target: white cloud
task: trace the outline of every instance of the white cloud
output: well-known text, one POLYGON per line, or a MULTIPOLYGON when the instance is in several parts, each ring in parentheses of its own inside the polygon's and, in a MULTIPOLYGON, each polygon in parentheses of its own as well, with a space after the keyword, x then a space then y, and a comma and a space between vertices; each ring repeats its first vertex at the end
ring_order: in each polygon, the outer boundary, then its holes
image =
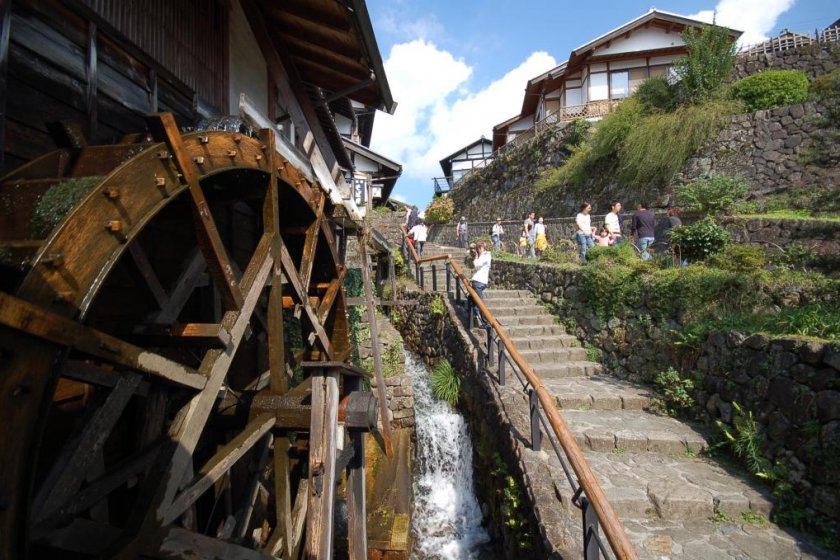
POLYGON ((521 107, 526 81, 555 66, 556 60, 545 52, 535 52, 518 66, 480 90, 471 89, 469 81, 473 70, 463 59, 457 59, 450 53, 437 47, 434 43, 420 39, 395 45, 385 63, 385 67, 394 97, 399 103, 395 115, 377 114, 372 141, 372 148, 402 163, 404 167, 403 177, 398 183, 398 187, 408 179, 427 182, 433 177, 442 175, 438 160, 484 135, 490 137, 493 126, 518 113, 521 107))
POLYGON ((697 19, 711 23, 714 17, 717 24, 744 31, 739 40, 739 45, 748 45, 762 42, 768 38, 768 33, 775 27, 778 17, 794 5, 795 0, 720 0, 714 10, 705 10, 689 16, 690 18, 697 19))

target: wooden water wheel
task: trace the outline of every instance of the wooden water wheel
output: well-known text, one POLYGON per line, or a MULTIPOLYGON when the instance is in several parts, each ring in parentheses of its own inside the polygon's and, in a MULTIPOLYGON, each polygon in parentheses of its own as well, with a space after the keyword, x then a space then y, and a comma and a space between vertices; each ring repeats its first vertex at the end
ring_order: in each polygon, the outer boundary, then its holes
POLYGON ((333 205, 318 187, 275 151, 274 134, 263 130, 257 138, 217 130, 180 135, 171 116, 163 114, 147 118, 154 141, 62 150, 43 156, 4 178, 0 184, 0 247, 6 259, 0 302, 0 558, 135 558, 139 557, 324 558, 331 556, 334 488, 346 467, 351 557, 364 557, 364 482, 361 431, 376 425, 375 399, 359 390, 359 371, 345 365, 350 349, 333 205), (81 201, 48 232, 35 232, 47 189, 71 179, 86 189, 81 201))

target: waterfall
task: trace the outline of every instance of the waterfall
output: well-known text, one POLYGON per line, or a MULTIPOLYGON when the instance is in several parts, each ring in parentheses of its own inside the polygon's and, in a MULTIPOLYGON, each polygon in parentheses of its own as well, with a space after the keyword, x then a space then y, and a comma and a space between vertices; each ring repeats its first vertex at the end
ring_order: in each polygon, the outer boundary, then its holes
POLYGON ((417 357, 406 352, 406 371, 411 379, 414 390, 417 445, 413 488, 414 498, 412 517, 412 531, 414 543, 412 558, 425 560, 438 559, 469 559, 485 557, 483 547, 490 539, 482 525, 482 514, 473 489, 472 447, 464 418, 448 404, 434 398, 430 383, 430 372, 417 357))

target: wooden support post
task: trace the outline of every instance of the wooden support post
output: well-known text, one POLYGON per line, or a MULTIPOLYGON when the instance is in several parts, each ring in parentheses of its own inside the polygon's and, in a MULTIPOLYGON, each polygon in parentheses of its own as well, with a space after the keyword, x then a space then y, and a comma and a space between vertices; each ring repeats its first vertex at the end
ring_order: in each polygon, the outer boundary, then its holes
POLYGON ((8 86, 7 72, 9 53, 10 25, 12 0, 5 0, 0 6, 0 176, 5 175, 5 137, 6 121, 7 117, 6 112, 6 102, 8 86))
POLYGON ((395 266, 395 260, 393 254, 389 252, 388 259, 388 273, 392 296, 392 303, 395 303, 397 300, 397 288, 395 266))
POLYGON ((335 473, 337 438, 337 428, 339 397, 338 382, 339 375, 335 369, 313 371, 312 394, 312 410, 309 445, 309 483, 306 545, 305 552, 306 558, 316 560, 328 560, 332 559, 334 506, 335 496, 335 473))
POLYGON ((97 107, 98 85, 97 25, 93 22, 88 22, 88 33, 87 56, 85 71, 86 76, 86 92, 85 97, 86 111, 88 118, 88 140, 95 144, 97 136, 97 129, 98 111, 97 107))
MULTIPOLYGON (((283 558, 291 558, 292 532, 292 511, 290 474, 291 470, 289 452, 291 446, 288 437, 275 437, 274 446, 274 472, 275 494, 275 513, 277 525, 272 536, 272 540, 277 539, 278 545, 282 540, 283 558)), ((277 550, 266 549, 271 554, 275 554, 277 550)), ((303 496, 302 501, 306 500, 307 496, 303 496)))
MULTIPOLYGON (((365 560, 367 556, 367 547, 366 504, 364 431, 357 429, 348 429, 349 445, 353 447, 353 456, 347 467, 347 487, 348 499, 347 504, 348 520, 349 560, 365 560)), ((347 376, 345 380, 349 390, 354 391, 358 390, 361 384, 359 378, 347 376)))
POLYGON ((358 249, 361 262, 362 279, 365 295, 371 341, 372 352, 374 360, 374 370, 376 378, 378 402, 380 410, 380 418, 386 455, 390 457, 393 453, 393 448, 390 424, 388 416, 388 406, 379 339, 376 313, 370 281, 369 266, 366 243, 366 236, 364 231, 360 230, 358 241, 358 249))

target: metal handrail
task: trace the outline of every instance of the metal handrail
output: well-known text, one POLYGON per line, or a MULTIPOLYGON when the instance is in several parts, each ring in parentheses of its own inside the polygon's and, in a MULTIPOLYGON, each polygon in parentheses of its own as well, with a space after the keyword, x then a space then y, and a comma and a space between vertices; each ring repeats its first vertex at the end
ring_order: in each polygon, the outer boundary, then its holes
MULTIPOLYGON (((532 406, 537 412, 537 426, 532 415, 532 447, 539 448, 539 423, 544 425, 546 433, 552 433, 563 452, 559 450, 553 439, 549 439, 562 465, 575 496, 572 501, 583 510, 584 532, 584 542, 593 541, 600 551, 605 552, 597 532, 598 525, 602 526, 613 553, 619 560, 637 560, 638 555, 614 509, 603 491, 568 426, 558 411, 555 401, 533 369, 521 354, 474 289, 456 261, 449 255, 440 255, 420 259, 412 245, 406 241, 407 256, 414 261, 419 278, 421 265, 425 262, 445 260, 447 268, 447 291, 449 291, 449 274, 451 270, 456 279, 456 294, 459 294, 461 286, 488 323, 488 363, 492 365, 492 342, 496 343, 500 353, 500 376, 504 375, 503 362, 510 364, 525 389, 529 389, 532 406), (577 478, 576 484, 564 460, 564 454, 577 478), (490 333, 495 333, 495 341, 490 333), (519 375, 520 371, 525 381, 519 375)), ((587 559, 595 549, 585 550, 587 559)))

